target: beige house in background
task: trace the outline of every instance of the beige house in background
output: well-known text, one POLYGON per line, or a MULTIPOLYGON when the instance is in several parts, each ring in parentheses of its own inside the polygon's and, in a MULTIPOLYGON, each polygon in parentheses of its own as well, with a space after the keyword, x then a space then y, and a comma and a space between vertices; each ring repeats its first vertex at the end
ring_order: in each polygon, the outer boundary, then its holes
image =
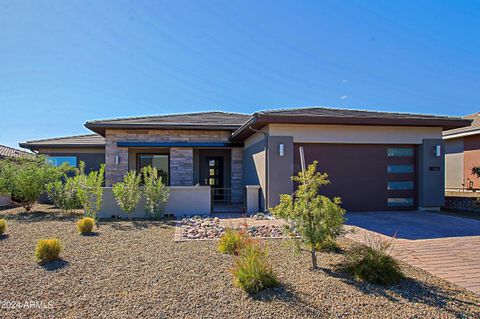
POLYGON ((68 162, 74 166, 83 160, 89 169, 95 169, 105 162, 107 187, 121 180, 128 170, 138 170, 150 164, 160 170, 169 186, 176 191, 185 190, 202 194, 210 204, 207 212, 246 211, 248 193, 258 192, 258 208, 267 209, 277 204, 280 194, 293 192, 295 187, 290 178, 301 170, 299 153, 302 148, 307 163, 317 160, 321 171, 328 173, 331 183, 322 190, 327 196, 340 196, 347 210, 364 211, 410 209, 437 209, 444 204, 444 147, 442 137, 442 131, 469 125, 471 120, 444 116, 350 110, 314 107, 256 112, 252 115, 221 112, 207 112, 150 116, 91 121, 84 125, 95 134, 24 142, 19 145, 37 152, 47 154, 53 164, 68 162))
POLYGON ((480 112, 462 117, 465 119, 472 120, 471 124, 467 126, 445 131, 443 133, 443 138, 445 142, 446 152, 446 182, 446 189, 476 189, 480 188, 480 179, 472 173, 472 168, 480 166, 480 112))

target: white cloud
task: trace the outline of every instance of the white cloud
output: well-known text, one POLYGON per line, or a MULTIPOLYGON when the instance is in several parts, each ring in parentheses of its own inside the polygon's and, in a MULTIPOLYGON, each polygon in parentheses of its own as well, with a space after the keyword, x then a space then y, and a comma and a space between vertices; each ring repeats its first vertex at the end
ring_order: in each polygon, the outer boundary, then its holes
POLYGON ((349 80, 344 79, 340 82, 345 83, 349 82, 347 81, 349 80))
POLYGON ((342 95, 344 96, 338 97, 343 100, 343 99, 347 99, 349 97, 346 95, 342 95))

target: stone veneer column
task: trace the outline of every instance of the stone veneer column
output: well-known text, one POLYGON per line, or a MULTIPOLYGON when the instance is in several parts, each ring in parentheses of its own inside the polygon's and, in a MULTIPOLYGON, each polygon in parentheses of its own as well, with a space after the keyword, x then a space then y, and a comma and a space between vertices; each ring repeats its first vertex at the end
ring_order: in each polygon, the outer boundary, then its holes
POLYGON ((231 148, 231 180, 232 202, 238 202, 242 201, 243 197, 243 152, 242 148, 231 148))
POLYGON ((106 142, 105 163, 106 163, 105 172, 105 186, 112 186, 116 183, 122 181, 124 176, 128 171, 128 148, 118 148, 116 145, 116 141, 106 142), (115 156, 119 156, 119 160, 118 164, 116 164, 115 156))
POLYGON ((193 186, 193 148, 184 148, 172 147, 170 150, 170 182, 171 186, 193 186))

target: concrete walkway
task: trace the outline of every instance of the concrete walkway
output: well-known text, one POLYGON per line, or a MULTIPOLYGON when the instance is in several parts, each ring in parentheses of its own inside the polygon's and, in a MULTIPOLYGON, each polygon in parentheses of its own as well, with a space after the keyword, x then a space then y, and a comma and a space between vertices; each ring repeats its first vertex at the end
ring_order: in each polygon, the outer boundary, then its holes
POLYGON ((372 236, 380 236, 385 239, 391 240, 390 236, 397 235, 393 242, 393 254, 401 260, 472 291, 480 294, 480 221, 436 213, 416 212, 375 212, 363 213, 347 213, 347 225, 354 226, 358 230, 347 237, 366 244, 372 236))

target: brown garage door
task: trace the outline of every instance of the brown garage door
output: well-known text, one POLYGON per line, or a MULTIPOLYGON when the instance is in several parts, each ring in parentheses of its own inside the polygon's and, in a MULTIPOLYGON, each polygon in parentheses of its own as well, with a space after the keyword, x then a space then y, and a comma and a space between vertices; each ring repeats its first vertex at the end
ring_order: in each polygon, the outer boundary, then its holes
POLYGON ((336 196, 341 197, 344 208, 350 211, 367 211, 413 209, 416 205, 416 172, 415 168, 416 158, 415 145, 409 145, 348 144, 295 144, 294 161, 294 167, 296 174, 301 169, 299 147, 303 145, 306 163, 308 164, 316 160, 318 161, 318 170, 329 175, 330 184, 322 188, 321 193, 330 197, 336 196))

